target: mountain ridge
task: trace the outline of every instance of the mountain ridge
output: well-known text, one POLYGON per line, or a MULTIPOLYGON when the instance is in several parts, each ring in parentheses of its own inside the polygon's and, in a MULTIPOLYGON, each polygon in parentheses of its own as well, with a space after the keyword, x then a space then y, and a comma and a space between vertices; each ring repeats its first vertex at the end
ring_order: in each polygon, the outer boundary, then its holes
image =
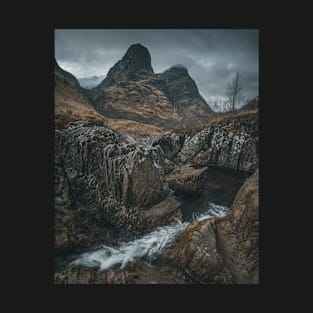
POLYGON ((111 67, 107 75, 99 85, 89 90, 84 90, 85 94, 89 101, 98 112, 103 115, 112 118, 118 118, 129 119, 149 124, 169 130, 174 128, 177 124, 194 122, 203 119, 213 112, 199 92, 198 88, 194 80, 190 76, 187 69, 183 66, 179 65, 174 65, 167 70, 161 73, 154 73, 151 63, 151 56, 149 50, 141 44, 135 44, 130 46, 122 58, 111 67))

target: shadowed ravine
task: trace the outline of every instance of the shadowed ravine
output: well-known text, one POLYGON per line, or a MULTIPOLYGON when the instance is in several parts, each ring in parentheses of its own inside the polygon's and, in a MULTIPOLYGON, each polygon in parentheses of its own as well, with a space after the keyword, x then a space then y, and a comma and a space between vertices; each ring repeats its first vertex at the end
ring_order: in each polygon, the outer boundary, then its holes
MULTIPOLYGON (((164 226, 158 228, 154 231, 129 242, 123 242, 116 247, 104 245, 98 250, 91 252, 82 254, 79 258, 72 262, 69 266, 81 265, 79 266, 94 267, 101 271, 106 270, 116 265, 120 265, 120 268, 124 268, 127 264, 136 260, 141 259, 151 264, 155 261, 158 261, 158 258, 162 256, 163 251, 173 240, 180 233, 188 226, 189 222, 182 222, 178 220, 176 225, 164 226)), ((209 203, 207 212, 200 214, 195 214, 193 218, 199 221, 216 216, 220 217, 225 216, 229 208, 209 203)))
POLYGON ((112 267, 118 267, 123 268, 128 264, 139 259, 157 267, 162 265, 162 254, 164 250, 176 237, 180 233, 185 229, 192 220, 196 220, 200 221, 212 217, 217 216, 221 217, 226 215, 238 190, 242 184, 247 175, 244 173, 240 173, 228 170, 210 168, 205 175, 199 191, 195 193, 177 192, 175 193, 181 204, 183 215, 183 221, 177 221, 177 225, 163 226, 147 234, 139 236, 134 235, 121 238, 118 245, 105 245, 93 251, 84 253, 77 257, 74 261, 70 262, 69 266, 82 266, 91 267, 101 270, 106 270, 112 267))

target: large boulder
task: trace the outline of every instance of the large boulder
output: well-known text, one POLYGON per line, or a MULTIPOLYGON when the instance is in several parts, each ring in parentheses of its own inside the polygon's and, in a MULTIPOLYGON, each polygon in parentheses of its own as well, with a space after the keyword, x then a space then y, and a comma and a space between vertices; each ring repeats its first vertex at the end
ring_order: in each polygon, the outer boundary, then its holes
POLYGON ((258 169, 252 176, 248 178, 240 189, 228 214, 222 218, 210 218, 205 220, 192 222, 181 235, 180 234, 169 249, 166 254, 167 259, 182 269, 189 275, 203 283, 258 283, 258 270, 259 266, 258 257, 258 236, 259 232, 258 225, 258 199, 259 195, 258 188, 258 169))
MULTIPOLYGON (((141 144, 121 142, 118 134, 104 127, 90 124, 77 124, 63 131, 56 131, 55 143, 56 219, 56 243, 59 248, 70 246, 74 242, 77 231, 72 231, 76 225, 83 225, 88 233, 86 240, 90 239, 91 234, 97 235, 103 226, 113 226, 117 229, 124 231, 136 231, 145 232, 159 226, 174 223, 176 218, 181 218, 181 213, 178 201, 174 197, 164 177, 165 172, 164 168, 168 167, 164 154, 159 146, 146 146, 141 144)), ((78 236, 82 234, 78 230, 78 236)))

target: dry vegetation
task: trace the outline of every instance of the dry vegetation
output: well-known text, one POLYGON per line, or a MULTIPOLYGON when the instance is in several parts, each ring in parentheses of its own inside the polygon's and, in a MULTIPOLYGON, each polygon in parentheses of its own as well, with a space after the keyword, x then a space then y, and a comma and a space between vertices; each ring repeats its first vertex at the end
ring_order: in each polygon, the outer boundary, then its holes
POLYGON ((55 97, 55 125, 56 129, 64 129, 70 126, 74 122, 92 122, 109 127, 110 128, 121 133, 137 138, 141 138, 149 135, 156 136, 169 133, 169 132, 155 126, 130 120, 118 119, 113 119, 107 118, 98 113, 93 107, 91 107, 82 95, 73 94, 67 90, 66 95, 56 88, 55 97))

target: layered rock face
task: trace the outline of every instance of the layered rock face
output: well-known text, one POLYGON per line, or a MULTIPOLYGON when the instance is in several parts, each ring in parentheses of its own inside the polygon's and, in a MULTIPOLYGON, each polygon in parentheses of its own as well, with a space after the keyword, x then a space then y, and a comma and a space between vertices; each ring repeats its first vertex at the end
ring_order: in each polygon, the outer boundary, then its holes
POLYGON ((228 168, 236 170, 252 171, 256 169, 258 165, 258 119, 256 114, 251 114, 247 113, 239 116, 227 118, 219 121, 210 123, 209 126, 190 138, 187 138, 181 150, 177 156, 177 163, 185 163, 204 166, 214 166, 228 168))
POLYGON ((146 123, 160 127, 164 129, 172 129, 178 124, 188 120, 204 119, 212 111, 200 94, 195 83, 188 74, 187 70, 180 67, 174 67, 167 71, 161 74, 154 74, 151 64, 151 57, 148 49, 140 44, 130 46, 123 58, 119 61, 110 69, 106 78, 96 87, 90 90, 85 91, 91 103, 99 113, 111 118, 126 119, 131 119, 138 122, 146 123))
MULTIPOLYGON (((159 145, 155 147, 122 142, 118 134, 106 128, 86 123, 72 126, 63 131, 56 131, 55 144, 56 216, 58 228, 56 232, 56 242, 61 244, 64 240, 58 240, 62 230, 66 229, 67 236, 73 235, 70 229, 75 221, 73 217, 78 209, 82 211, 88 211, 96 223, 108 223, 122 230, 145 232, 161 225, 171 224, 177 218, 181 218, 180 204, 174 197, 163 176, 171 169, 159 145), (72 208, 73 213, 68 215, 65 222, 61 217, 65 208, 72 208), (59 204, 63 208, 58 208, 59 204)), ((82 216, 80 221, 84 221, 82 216)))
POLYGON ((259 206, 258 201, 259 197, 258 184, 259 177, 258 170, 252 176, 247 179, 239 191, 228 215, 223 218, 212 218, 205 220, 192 222, 186 229, 175 241, 167 253, 167 258, 193 278, 202 283, 258 283, 258 228, 259 224, 258 211, 259 206))

